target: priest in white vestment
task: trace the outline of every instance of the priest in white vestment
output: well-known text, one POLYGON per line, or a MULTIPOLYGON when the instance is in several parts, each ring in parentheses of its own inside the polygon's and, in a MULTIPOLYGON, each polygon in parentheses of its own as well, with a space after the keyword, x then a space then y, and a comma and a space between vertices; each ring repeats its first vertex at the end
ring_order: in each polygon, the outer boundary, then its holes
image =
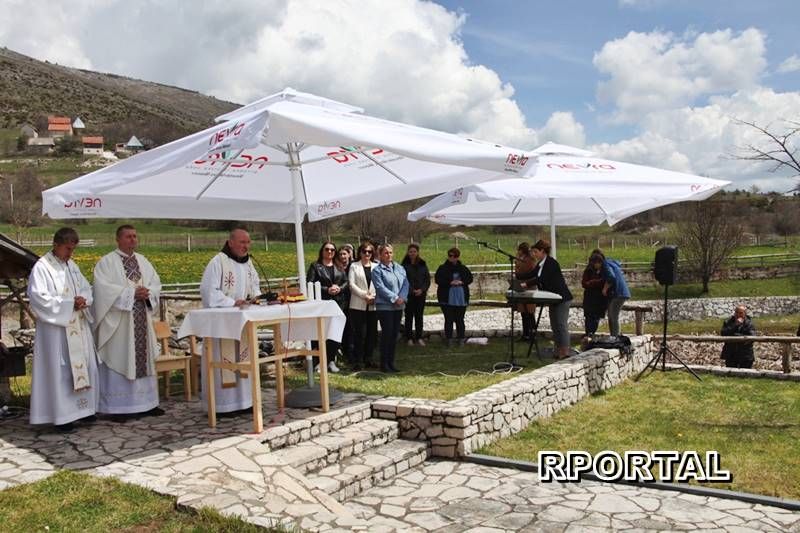
POLYGON ((151 264, 143 255, 135 252, 138 245, 138 237, 135 227, 128 225, 118 227, 116 234, 117 249, 101 258, 94 269, 94 295, 93 314, 95 318, 97 354, 100 360, 99 372, 100 396, 98 411, 105 414, 119 415, 114 418, 123 422, 128 415, 141 414, 157 416, 165 413, 158 407, 159 401, 155 360, 159 354, 159 347, 153 326, 153 314, 158 307, 161 288, 160 278, 151 264))
POLYGON ((98 386, 97 359, 91 326, 92 316, 89 307, 92 302, 92 288, 71 258, 80 238, 73 228, 62 228, 55 233, 53 250, 48 252, 34 264, 28 283, 27 292, 36 320, 30 406, 30 424, 54 424, 61 432, 73 429, 72 422, 82 419, 93 420, 98 404, 98 386))
MULTIPOLYGON (((251 243, 250 237, 247 231, 235 228, 230 234, 225 246, 207 265, 202 278, 200 290, 204 307, 224 307, 243 306, 260 295, 259 276, 248 253, 251 243)), ((244 377, 238 372, 232 372, 215 369, 215 404, 217 413, 232 413, 252 409, 252 396, 249 377, 244 377)), ((246 353, 247 342, 215 340, 213 350, 214 361, 220 361, 221 356, 228 360, 242 361, 251 355, 246 353)), ((201 367, 201 405, 207 410, 205 363, 201 367)), ((203 357, 207 357, 207 351, 204 345, 203 357)))

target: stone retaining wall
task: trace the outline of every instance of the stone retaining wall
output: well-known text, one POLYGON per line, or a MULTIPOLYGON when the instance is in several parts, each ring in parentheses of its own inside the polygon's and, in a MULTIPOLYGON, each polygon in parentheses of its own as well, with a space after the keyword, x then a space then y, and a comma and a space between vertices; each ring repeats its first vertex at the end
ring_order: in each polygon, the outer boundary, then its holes
MULTIPOLYGON (((741 266, 733 268, 724 268, 717 271, 712 277, 712 281, 727 280, 766 279, 797 276, 800 271, 800 262, 791 264, 774 266, 741 266)), ((487 293, 497 293, 504 292, 508 287, 508 273, 489 273, 475 272, 472 289, 477 295, 478 288, 487 293)), ((631 286, 648 286, 654 283, 653 271, 645 270, 625 270, 626 278, 631 286)), ((583 267, 579 268, 565 268, 563 272, 566 280, 570 287, 580 288, 583 267)), ((701 281, 685 273, 679 272, 679 282, 701 281)), ((429 292, 430 297, 435 296, 437 290, 434 283, 429 292)))
MULTIPOLYGON (((778 315, 796 313, 800 313, 800 297, 796 296, 768 297, 711 298, 700 298, 668 300, 668 311, 670 320, 694 320, 712 317, 716 317, 723 320, 731 316, 736 306, 743 303, 748 309, 748 315, 755 318, 765 315, 778 315)), ((647 322, 661 322, 663 314, 663 301, 651 300, 653 301, 636 301, 637 304, 649 305, 653 307, 653 312, 647 314, 645 318, 647 322)), ((758 329, 758 321, 754 320, 757 331, 758 329)))
POLYGON ((644 367, 655 352, 650 336, 633 337, 634 354, 622 357, 617 350, 591 350, 451 401, 401 398, 386 398, 372 403, 372 417, 398 420, 401 438, 428 441, 433 456, 454 457, 466 455, 500 438, 507 437, 524 429, 534 419, 547 417, 593 393, 611 388, 644 367))

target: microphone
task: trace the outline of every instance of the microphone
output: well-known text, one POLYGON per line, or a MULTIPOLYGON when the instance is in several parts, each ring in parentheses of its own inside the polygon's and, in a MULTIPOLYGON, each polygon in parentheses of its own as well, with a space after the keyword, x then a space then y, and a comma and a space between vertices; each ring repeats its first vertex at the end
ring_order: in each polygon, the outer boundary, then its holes
POLYGON ((264 269, 253 254, 250 254, 250 257, 255 265, 258 267, 259 272, 266 282, 267 286, 267 292, 263 293, 258 296, 258 299, 264 299, 268 303, 273 302, 278 300, 278 294, 272 291, 270 286, 269 279, 266 275, 264 269))
POLYGON ((477 245, 483 246, 487 246, 487 242, 485 241, 477 241, 477 245))

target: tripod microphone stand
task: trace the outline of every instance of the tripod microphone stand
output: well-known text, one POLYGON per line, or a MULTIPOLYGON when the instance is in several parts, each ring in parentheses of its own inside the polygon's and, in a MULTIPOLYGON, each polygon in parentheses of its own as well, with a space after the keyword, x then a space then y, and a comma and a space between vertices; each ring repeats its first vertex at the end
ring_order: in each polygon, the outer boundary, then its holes
POLYGON ((698 380, 702 381, 700 377, 690 368, 668 347, 667 340, 668 308, 668 289, 669 285, 667 282, 664 286, 663 328, 663 332, 660 347, 657 353, 634 379, 634 381, 638 381, 649 369, 651 372, 657 369, 659 361, 661 362, 661 368, 662 372, 666 371, 666 359, 669 354, 675 359, 689 372, 698 380))
MULTIPOLYGON (((510 329, 509 338, 509 348, 510 360, 508 363, 510 366, 512 371, 523 368, 516 364, 515 359, 514 319, 516 303, 512 303, 510 307, 511 309, 510 329)), ((489 249, 508 258, 510 266, 510 272, 512 289, 513 289, 514 269, 514 263, 517 259, 515 255, 509 253, 492 244, 485 241, 477 241, 478 245, 489 249)))

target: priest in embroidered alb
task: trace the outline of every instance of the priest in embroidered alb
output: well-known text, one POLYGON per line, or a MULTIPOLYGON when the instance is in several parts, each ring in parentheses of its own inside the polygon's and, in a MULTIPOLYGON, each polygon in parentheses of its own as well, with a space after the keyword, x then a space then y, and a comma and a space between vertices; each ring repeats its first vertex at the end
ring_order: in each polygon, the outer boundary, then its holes
MULTIPOLYGON (((247 305, 249 300, 256 298, 260 295, 258 274, 249 255, 251 241, 248 232, 242 229, 235 229, 230 233, 229 238, 221 251, 208 264, 203 274, 200 289, 204 307, 230 307, 247 305)), ((252 396, 249 377, 237 372, 217 370, 214 383, 215 393, 215 408, 218 413, 228 413, 252 408, 252 396)), ((214 341, 214 360, 219 361, 221 355, 224 360, 242 362, 248 360, 247 343, 236 340, 223 339, 214 341)), ((201 383, 206 384, 205 363, 201 368, 201 383)), ((207 402, 204 391, 201 395, 201 405, 207 410, 207 402)), ((204 358, 207 352, 204 346, 204 358)))
POLYGON ((164 412, 158 407, 159 403, 155 360, 159 353, 158 343, 152 323, 154 310, 158 309, 161 286, 160 278, 151 264, 143 255, 135 252, 138 245, 138 237, 135 227, 124 224, 117 229, 116 237, 118 248, 100 259, 94 270, 94 315, 96 319, 96 338, 98 355, 101 362, 99 369, 100 395, 99 412, 119 415, 139 413, 158 415, 164 412))
POLYGON ((95 415, 98 403, 98 384, 96 354, 91 329, 91 313, 92 293, 91 286, 71 258, 80 238, 73 228, 62 228, 54 234, 53 249, 40 258, 33 267, 28 283, 27 292, 36 320, 30 406, 30 424, 52 423, 66 430, 71 428, 71 422, 95 415))

